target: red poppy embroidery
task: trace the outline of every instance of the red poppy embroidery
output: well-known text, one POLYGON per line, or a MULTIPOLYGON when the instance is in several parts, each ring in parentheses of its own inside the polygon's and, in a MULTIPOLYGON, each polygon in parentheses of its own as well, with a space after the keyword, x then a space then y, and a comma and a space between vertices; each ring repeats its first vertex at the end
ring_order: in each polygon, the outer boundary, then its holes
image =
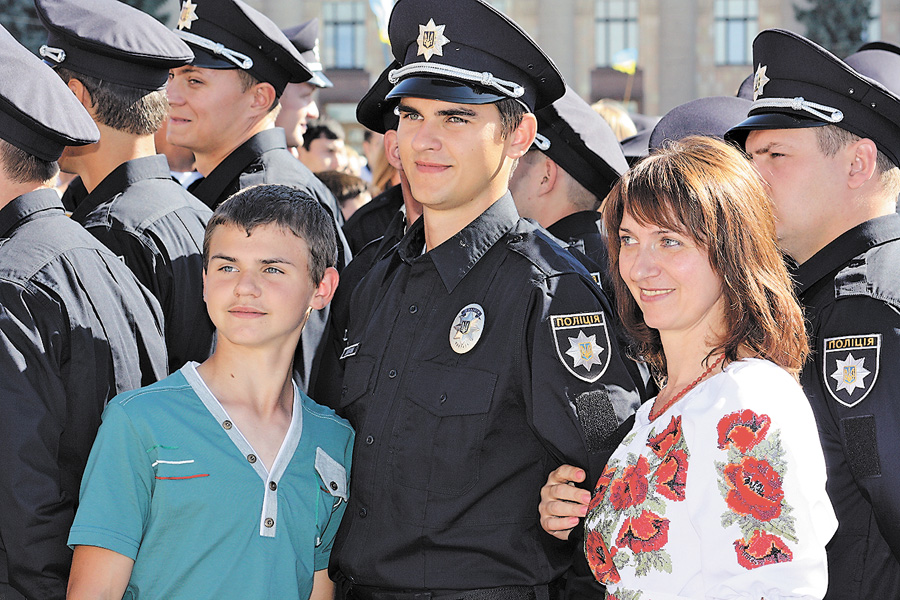
POLYGON ((724 416, 719 422, 717 427, 718 433, 718 449, 725 449, 731 444, 741 452, 745 454, 765 438, 771 424, 770 418, 766 414, 760 415, 748 409, 739 412, 735 412, 724 416))
POLYGON ((739 463, 732 463, 725 466, 723 473, 728 490, 726 501, 731 510, 738 514, 749 515, 760 521, 768 521, 780 515, 784 494, 781 477, 768 461, 744 456, 739 463))
POLYGON ((619 546, 626 546, 634 553, 658 550, 667 544, 668 538, 669 520, 661 517, 645 509, 639 517, 625 519, 616 542, 619 546))
POLYGON ((600 533, 596 531, 588 530, 585 536, 585 553, 589 565, 597 580, 604 583, 619 583, 620 577, 613 561, 613 558, 617 552, 617 548, 614 546, 610 549, 607 548, 600 533))
POLYGON ((748 570, 771 564, 791 561, 793 557, 790 549, 782 539, 775 535, 758 530, 753 533, 749 542, 742 539, 734 541, 734 546, 736 551, 739 564, 748 570))
POLYGON ((657 435, 649 438, 646 445, 660 458, 666 455, 673 446, 678 443, 682 436, 681 423, 681 416, 676 416, 671 419, 669 425, 661 432, 657 435))
POLYGON ((638 505, 644 502, 649 486, 648 478, 649 472, 649 465, 646 457, 640 456, 636 464, 625 467, 622 476, 611 482, 610 489, 610 503, 614 509, 619 510, 638 505))
POLYGON ((686 496, 685 491, 688 463, 688 458, 687 453, 683 450, 679 449, 671 452, 661 463, 655 472, 656 482, 656 490, 665 497, 671 500, 678 501, 684 501, 686 496))
POLYGON ((614 467, 605 466, 603 471, 595 486, 589 508, 589 510, 599 505, 605 496, 607 490, 611 481, 615 474, 616 470, 614 467))

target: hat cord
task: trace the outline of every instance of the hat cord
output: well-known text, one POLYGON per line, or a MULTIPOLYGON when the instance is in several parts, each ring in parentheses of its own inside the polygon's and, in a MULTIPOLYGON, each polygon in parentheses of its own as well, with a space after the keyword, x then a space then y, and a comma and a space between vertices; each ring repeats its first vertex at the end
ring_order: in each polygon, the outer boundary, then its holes
POLYGON ((242 69, 248 70, 253 67, 253 60, 246 55, 226 47, 224 45, 192 33, 180 30, 175 30, 174 33, 185 41, 194 44, 226 59, 242 69))
POLYGON ((750 109, 751 111, 761 108, 789 108, 796 111, 801 111, 809 113, 818 118, 830 123, 837 123, 843 120, 844 115, 839 109, 808 101, 801 97, 793 98, 765 98, 754 101, 750 109))
POLYGON ((476 72, 448 65, 417 62, 390 71, 388 78, 391 83, 395 84, 403 77, 414 74, 439 75, 459 79, 492 88, 511 98, 519 98, 526 92, 522 86, 513 82, 497 78, 491 72, 476 72))

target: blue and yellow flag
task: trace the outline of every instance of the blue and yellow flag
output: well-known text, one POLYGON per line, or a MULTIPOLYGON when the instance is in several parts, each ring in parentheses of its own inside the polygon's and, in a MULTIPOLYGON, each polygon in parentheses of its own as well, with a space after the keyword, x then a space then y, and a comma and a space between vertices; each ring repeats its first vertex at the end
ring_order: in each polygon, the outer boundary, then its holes
POLYGON ((637 51, 635 48, 626 48, 615 53, 612 58, 612 68, 618 71, 632 75, 636 73, 637 51))

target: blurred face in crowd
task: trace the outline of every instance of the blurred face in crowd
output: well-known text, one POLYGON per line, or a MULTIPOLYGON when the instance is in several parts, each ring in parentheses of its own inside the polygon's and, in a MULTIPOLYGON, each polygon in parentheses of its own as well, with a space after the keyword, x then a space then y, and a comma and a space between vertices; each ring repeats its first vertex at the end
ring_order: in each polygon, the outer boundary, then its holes
POLYGON ((276 120, 276 126, 281 127, 285 130, 288 147, 300 147, 303 142, 303 136, 307 129, 307 123, 312 120, 317 119, 320 115, 318 107, 315 100, 315 96, 317 88, 308 82, 298 84, 288 83, 280 99, 281 110, 276 120))
POLYGON ((332 170, 343 171, 347 165, 347 159, 344 148, 344 141, 339 139, 330 139, 326 137, 320 137, 311 141, 308 150, 301 146, 298 149, 300 159, 313 173, 332 170))

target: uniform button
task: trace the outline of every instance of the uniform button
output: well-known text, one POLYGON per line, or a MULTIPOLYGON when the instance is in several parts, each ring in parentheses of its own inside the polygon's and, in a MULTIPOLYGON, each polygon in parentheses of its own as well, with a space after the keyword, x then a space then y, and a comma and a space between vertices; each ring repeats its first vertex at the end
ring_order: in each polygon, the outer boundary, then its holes
POLYGON ((226 430, 230 430, 233 426, 232 422, 229 420, 225 420, 222 424, 223 428, 226 430))
POLYGON ((273 481, 269 483, 269 486, 270 490, 275 491, 277 488, 277 483, 273 481))
POLYGON ((365 443, 368 445, 372 445, 374 442, 374 437, 370 435, 365 438, 365 443))
POLYGON ((393 379, 394 378, 397 376, 397 371, 392 369, 389 373, 389 378, 393 379))
POLYGON ((267 528, 271 528, 273 527, 275 523, 274 519, 270 518, 266 518, 264 522, 264 524, 267 528))
POLYGON ((330 487, 333 491, 337 491, 338 487, 338 485, 335 481, 331 481, 329 485, 330 487))
POLYGON ((361 518, 365 518, 367 515, 367 510, 365 507, 361 507, 358 512, 358 513, 361 518))
POLYGON ((252 464, 256 462, 257 461, 257 457, 253 454, 248 454, 247 457, 248 462, 252 464))
POLYGON ((418 309, 417 305, 415 304, 411 305, 410 304, 409 311, 412 315, 413 314, 417 313, 418 309))
POLYGON ((348 391, 348 387, 347 386, 343 386, 341 392, 342 396, 344 396, 346 395, 348 391))
POLYGON ((447 399, 447 395, 445 394, 441 394, 440 398, 440 402, 441 404, 445 403, 447 399))

